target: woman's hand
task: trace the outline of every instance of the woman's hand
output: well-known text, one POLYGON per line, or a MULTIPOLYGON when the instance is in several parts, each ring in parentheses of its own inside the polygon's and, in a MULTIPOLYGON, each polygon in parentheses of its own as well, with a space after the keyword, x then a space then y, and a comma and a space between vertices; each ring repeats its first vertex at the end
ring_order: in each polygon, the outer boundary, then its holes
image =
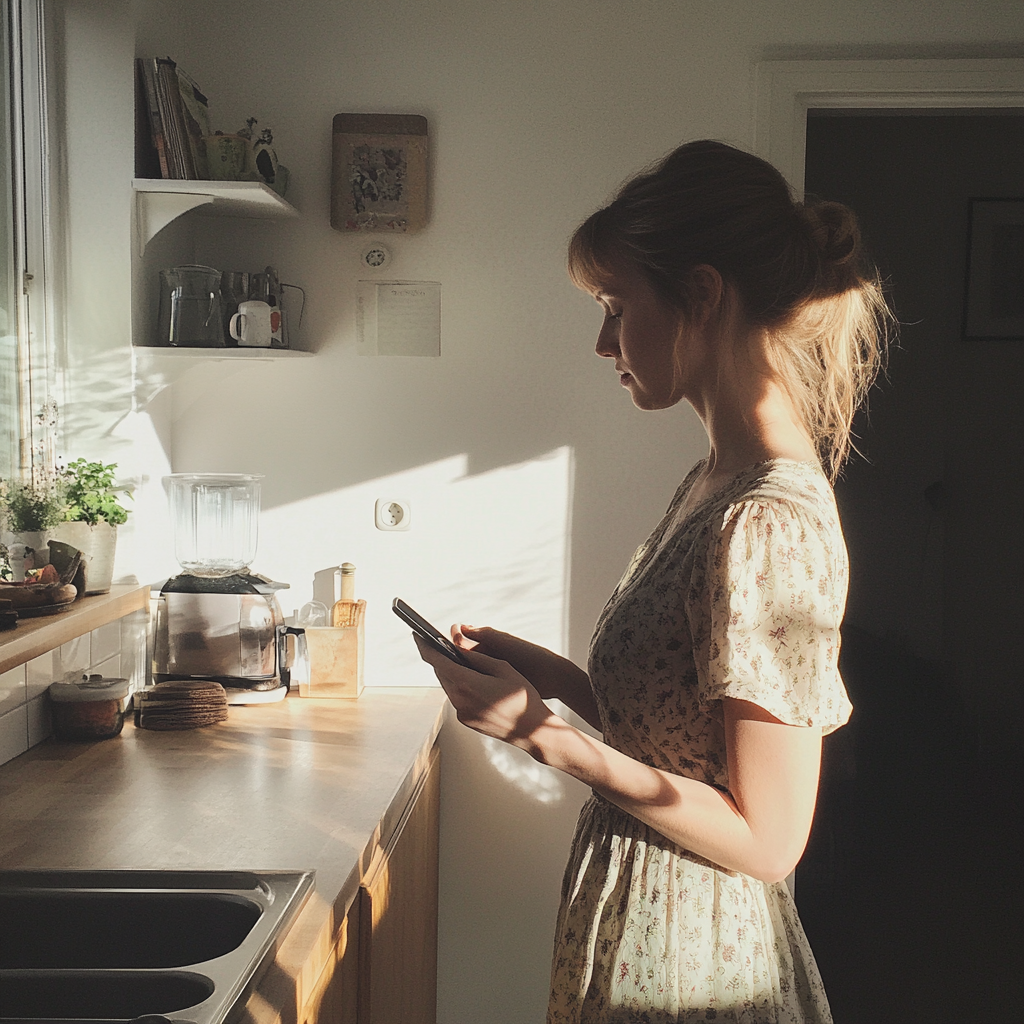
POLYGON ((451 635, 454 643, 465 651, 475 651, 507 663, 530 682, 543 699, 554 698, 560 700, 598 730, 602 728, 588 675, 572 662, 547 649, 510 634, 487 627, 480 628, 464 624, 452 627, 451 635))
POLYGON ((451 626, 452 641, 463 650, 474 650, 498 660, 507 662, 531 681, 544 698, 558 695, 545 692, 545 677, 553 674, 552 670, 557 669, 557 663, 564 660, 545 648, 508 633, 488 627, 476 627, 465 624, 451 626))
POLYGON ((456 710, 460 722, 485 735, 530 750, 533 746, 532 737, 536 730, 549 720, 557 717, 545 706, 536 688, 510 664, 460 642, 472 667, 463 667, 437 652, 430 644, 413 634, 422 659, 430 665, 456 710))

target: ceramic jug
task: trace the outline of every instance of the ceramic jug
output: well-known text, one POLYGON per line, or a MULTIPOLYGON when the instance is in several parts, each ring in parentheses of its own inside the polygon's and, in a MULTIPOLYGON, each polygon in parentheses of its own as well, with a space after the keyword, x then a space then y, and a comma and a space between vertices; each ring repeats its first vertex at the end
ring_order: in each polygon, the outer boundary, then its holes
POLYGON ((160 271, 161 284, 160 307, 157 344, 165 346, 198 347, 225 347, 225 341, 220 292, 221 274, 219 270, 199 265, 186 265, 160 271))

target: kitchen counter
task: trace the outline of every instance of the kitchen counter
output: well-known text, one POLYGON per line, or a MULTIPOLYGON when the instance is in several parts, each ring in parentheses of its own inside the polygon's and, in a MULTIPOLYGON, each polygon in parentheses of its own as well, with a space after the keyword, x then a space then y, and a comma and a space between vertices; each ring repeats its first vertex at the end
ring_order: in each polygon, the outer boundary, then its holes
POLYGON ((182 733, 139 730, 127 722, 120 738, 89 744, 47 741, 0 767, 0 868, 93 868, 316 869, 315 893, 278 950, 276 961, 249 1002, 248 1020, 296 1019, 332 951, 335 933, 354 900, 374 850, 387 841, 425 769, 447 706, 440 687, 368 688, 354 701, 289 698, 279 704, 232 707, 227 723, 182 733))

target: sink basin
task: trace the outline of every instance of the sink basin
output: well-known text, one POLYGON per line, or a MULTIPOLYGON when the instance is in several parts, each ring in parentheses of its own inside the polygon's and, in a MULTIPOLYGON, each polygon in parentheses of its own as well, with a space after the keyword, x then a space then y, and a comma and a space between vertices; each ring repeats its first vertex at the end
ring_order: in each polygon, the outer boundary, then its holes
POLYGON ((61 1020, 70 1019, 130 1020, 143 1015, 172 1013, 200 1004, 214 994, 215 986, 211 979, 194 973, 149 971, 70 972, 60 971, 10 971, 3 974, 2 997, 4 1018, 61 1020))
POLYGON ((277 942, 312 891, 313 872, 13 871, 0 874, 0 1021, 38 1022, 127 1021, 149 1014, 197 1024, 223 1024, 242 1006, 272 958, 277 942))
POLYGON ((18 939, 0 948, 0 968, 62 969, 156 968, 179 967, 214 959, 238 948, 260 918, 263 910, 254 900, 222 893, 73 891, 50 890, 21 892, 0 892, 0 917, 5 932, 18 939))

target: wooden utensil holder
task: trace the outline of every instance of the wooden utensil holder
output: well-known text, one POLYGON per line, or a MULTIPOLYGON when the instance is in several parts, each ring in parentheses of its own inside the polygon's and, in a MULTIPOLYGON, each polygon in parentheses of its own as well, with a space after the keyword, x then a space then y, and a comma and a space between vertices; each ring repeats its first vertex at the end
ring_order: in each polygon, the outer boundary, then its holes
POLYGON ((366 602, 360 599, 356 605, 353 625, 341 627, 304 627, 309 661, 308 682, 300 682, 299 691, 301 697, 354 699, 358 697, 364 688, 364 623, 366 602))

